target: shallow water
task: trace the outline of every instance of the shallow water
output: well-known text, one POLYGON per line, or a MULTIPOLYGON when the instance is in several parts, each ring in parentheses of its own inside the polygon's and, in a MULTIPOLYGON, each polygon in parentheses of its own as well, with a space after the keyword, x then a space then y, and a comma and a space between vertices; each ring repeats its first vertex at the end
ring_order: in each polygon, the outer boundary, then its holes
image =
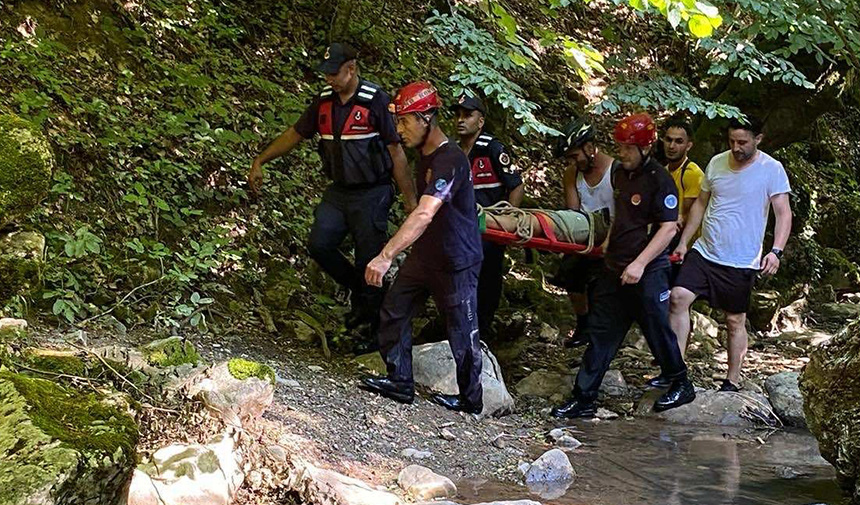
MULTIPOLYGON (((841 496, 832 467, 820 457, 815 439, 808 432, 777 432, 767 437, 768 432, 731 429, 681 426, 643 420, 619 421, 597 423, 583 422, 570 426, 570 433, 585 444, 568 454, 577 476, 567 490, 544 490, 542 497, 521 486, 508 485, 487 481, 466 481, 458 483, 461 501, 471 503, 507 499, 532 499, 548 505, 798 505, 817 503, 839 504, 841 496)), ((536 447, 535 457, 548 447, 536 447)))

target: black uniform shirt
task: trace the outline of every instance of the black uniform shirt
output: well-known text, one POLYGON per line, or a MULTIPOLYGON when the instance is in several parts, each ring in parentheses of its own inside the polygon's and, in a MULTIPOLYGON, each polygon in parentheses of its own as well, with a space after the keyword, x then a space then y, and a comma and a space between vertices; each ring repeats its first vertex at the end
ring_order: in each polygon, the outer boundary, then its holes
POLYGON ((412 252, 429 270, 457 271, 482 262, 483 255, 470 169, 468 158, 457 145, 449 141, 440 146, 428 156, 422 156, 417 164, 417 189, 420 195, 428 195, 438 198, 444 202, 425 231, 414 244, 412 252))
MULTIPOLYGON (((376 129, 385 145, 401 142, 392 116, 388 109, 390 98, 384 91, 378 89, 369 105, 365 104, 370 110, 370 122, 376 129)), ((294 126, 296 132, 304 138, 308 139, 318 132, 318 116, 320 101, 318 94, 301 116, 294 126)), ((332 94, 332 105, 333 127, 335 134, 340 133, 349 114, 355 104, 355 97, 361 90, 360 86, 354 95, 345 103, 341 104, 340 99, 336 92, 332 94)))
MULTIPOLYGON (((615 209, 615 216, 610 235, 608 249, 605 256, 608 267, 619 274, 644 250, 659 227, 660 223, 678 221, 678 200, 677 189, 671 176, 654 158, 649 158, 644 165, 633 171, 629 171, 623 168, 618 169, 613 178, 615 209)), ((669 267, 668 248, 646 266, 645 271, 669 267)))
POLYGON ((481 181, 474 181, 476 202, 484 207, 489 206, 504 200, 508 200, 511 192, 523 183, 522 179, 517 168, 512 163, 511 158, 502 142, 488 133, 482 133, 469 153, 469 158, 473 168, 473 177, 475 172, 474 166, 477 161, 485 162, 489 157, 489 167, 495 174, 499 186, 491 187, 481 187, 481 181))

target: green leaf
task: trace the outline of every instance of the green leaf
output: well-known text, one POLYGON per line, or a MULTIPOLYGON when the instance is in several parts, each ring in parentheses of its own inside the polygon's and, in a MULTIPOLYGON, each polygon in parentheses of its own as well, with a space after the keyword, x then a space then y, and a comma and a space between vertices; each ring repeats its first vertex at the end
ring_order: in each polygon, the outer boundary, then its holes
POLYGON ((707 17, 700 15, 694 15, 689 19, 688 25, 691 33, 698 38, 705 38, 710 37, 713 33, 713 26, 707 17))

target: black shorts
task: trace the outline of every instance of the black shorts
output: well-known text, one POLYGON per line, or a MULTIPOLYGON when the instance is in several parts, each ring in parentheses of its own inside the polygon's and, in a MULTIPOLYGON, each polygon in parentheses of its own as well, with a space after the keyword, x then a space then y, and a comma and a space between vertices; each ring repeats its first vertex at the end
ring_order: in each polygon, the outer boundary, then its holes
POLYGON ((749 309, 752 290, 759 272, 755 269, 739 268, 721 265, 707 260, 696 250, 691 250, 685 257, 679 273, 673 286, 686 288, 698 296, 707 300, 711 307, 721 309, 729 313, 737 314, 746 313, 749 309))
POLYGON ((575 254, 564 255, 556 275, 550 281, 550 283, 568 291, 568 293, 586 293, 588 285, 592 283, 602 270, 603 266, 603 259, 575 254))

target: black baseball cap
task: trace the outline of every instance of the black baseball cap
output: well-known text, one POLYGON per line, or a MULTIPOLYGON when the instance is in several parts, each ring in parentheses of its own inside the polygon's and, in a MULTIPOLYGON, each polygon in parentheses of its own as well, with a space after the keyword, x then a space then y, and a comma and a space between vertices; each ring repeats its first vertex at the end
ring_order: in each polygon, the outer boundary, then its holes
POLYGON ((342 65, 349 61, 357 58, 358 53, 352 46, 342 43, 333 43, 327 48, 322 61, 317 65, 316 69, 320 72, 327 74, 333 74, 337 73, 342 65))
POLYGON ((486 115, 486 109, 482 101, 478 97, 469 95, 464 93, 460 95, 455 104, 450 106, 448 110, 455 111, 458 109, 473 110, 478 110, 484 115, 486 115))

